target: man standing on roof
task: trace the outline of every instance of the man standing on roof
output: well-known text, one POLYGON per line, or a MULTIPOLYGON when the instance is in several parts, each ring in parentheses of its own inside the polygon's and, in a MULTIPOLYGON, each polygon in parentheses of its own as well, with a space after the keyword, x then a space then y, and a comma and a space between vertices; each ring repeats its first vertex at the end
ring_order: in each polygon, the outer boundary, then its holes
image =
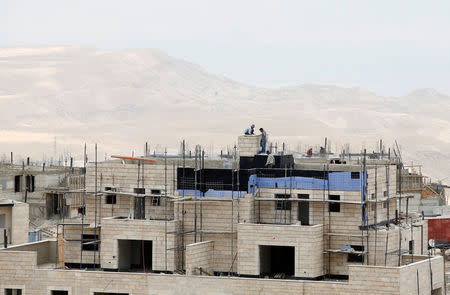
POLYGON ((252 125, 246 128, 244 132, 245 135, 254 135, 254 129, 255 125, 253 123, 252 125))
POLYGON ((261 147, 261 151, 258 152, 258 154, 265 153, 266 151, 266 144, 267 136, 266 131, 262 128, 259 129, 259 130, 261 133, 261 139, 260 143, 261 147))

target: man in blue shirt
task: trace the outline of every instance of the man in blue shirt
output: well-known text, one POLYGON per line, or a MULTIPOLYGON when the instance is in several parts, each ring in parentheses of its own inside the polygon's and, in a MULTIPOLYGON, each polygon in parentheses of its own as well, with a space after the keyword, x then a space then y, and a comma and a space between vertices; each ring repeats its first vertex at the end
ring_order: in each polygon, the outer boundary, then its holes
POLYGON ((266 144, 267 136, 266 131, 262 128, 259 129, 259 130, 261 133, 261 139, 260 143, 261 147, 261 151, 258 152, 258 154, 265 153, 266 151, 266 144))

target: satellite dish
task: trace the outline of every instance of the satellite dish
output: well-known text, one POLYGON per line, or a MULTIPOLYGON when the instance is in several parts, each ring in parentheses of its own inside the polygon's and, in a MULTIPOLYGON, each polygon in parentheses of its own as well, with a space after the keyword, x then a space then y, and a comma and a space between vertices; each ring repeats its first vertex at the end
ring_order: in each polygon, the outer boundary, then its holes
POLYGON ((434 248, 435 246, 435 240, 434 239, 430 239, 428 243, 431 248, 434 248))

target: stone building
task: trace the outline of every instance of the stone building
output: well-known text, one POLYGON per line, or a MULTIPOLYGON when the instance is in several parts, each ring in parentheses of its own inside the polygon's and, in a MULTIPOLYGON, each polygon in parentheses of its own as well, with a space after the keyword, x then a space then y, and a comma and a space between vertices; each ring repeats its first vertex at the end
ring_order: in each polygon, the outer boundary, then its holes
POLYGON ((281 152, 274 153, 273 161, 268 161, 268 154, 256 155, 259 148, 259 136, 241 136, 238 141, 237 153, 230 157, 207 159, 198 149, 189 156, 184 152, 180 157, 138 158, 127 157, 98 163, 88 163, 82 189, 74 187, 60 193, 72 206, 74 214, 58 223, 57 239, 15 246, 0 251, 0 289, 9 294, 279 294, 444 294, 444 259, 440 256, 430 256, 427 243, 427 225, 418 213, 402 210, 405 197, 397 188, 399 159, 387 157, 370 158, 364 156, 350 157, 325 154, 308 157, 299 157, 281 152))

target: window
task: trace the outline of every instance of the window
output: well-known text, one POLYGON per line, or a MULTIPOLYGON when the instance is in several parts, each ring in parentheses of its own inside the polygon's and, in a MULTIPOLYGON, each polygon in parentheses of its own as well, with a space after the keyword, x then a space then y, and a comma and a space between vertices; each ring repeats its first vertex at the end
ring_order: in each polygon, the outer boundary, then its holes
POLYGON ((139 194, 145 194, 145 188, 134 188, 134 193, 139 194))
POLYGON ((5 289, 5 295, 22 295, 22 289, 5 289))
POLYGON ((90 234, 85 234, 81 237, 83 237, 83 241, 82 250, 87 251, 98 251, 98 235, 90 234))
POLYGON ((161 194, 161 190, 157 189, 151 189, 151 194, 154 195, 160 195, 161 194))
POLYGON ((15 180, 14 184, 15 192, 21 192, 21 185, 22 175, 17 175, 16 177, 15 175, 15 180))
MULTIPOLYGON (((278 201, 278 200, 276 202, 276 210, 291 210, 291 202, 287 200, 282 200, 278 201)), ((276 194, 275 197, 276 199, 285 199, 289 199, 289 195, 281 194, 276 194)))
POLYGON ((360 179, 360 172, 351 172, 351 179, 360 179))
POLYGON ((409 254, 413 254, 414 248, 414 241, 412 240, 410 241, 409 242, 409 254))
POLYGON ((51 295, 67 295, 69 294, 68 291, 64 290, 52 290, 51 293, 51 295))
POLYGON ((387 191, 384 191, 383 194, 384 197, 388 197, 388 195, 387 191))
POLYGON ((85 207, 79 207, 78 210, 78 214, 85 215, 85 207))
POLYGON ((347 263, 348 262, 356 262, 363 263, 364 261, 364 256, 362 252, 364 252, 364 246, 356 245, 350 245, 352 249, 356 252, 360 252, 358 253, 348 253, 347 263))
POLYGON ((35 190, 35 176, 31 175, 26 175, 26 179, 25 177, 26 183, 26 190, 29 192, 34 192, 35 190))
POLYGON ((151 202, 152 206, 160 206, 161 202, 161 197, 159 196, 152 196, 151 198, 151 202))
MULTIPOLYGON (((116 194, 112 194, 114 193, 110 194, 106 194, 105 203, 106 204, 116 204, 116 194)), ((112 187, 105 187, 105 191, 107 191, 116 192, 117 190, 116 188, 112 187)))
POLYGON ((106 204, 116 204, 116 194, 107 194, 106 197, 106 201, 105 199, 106 204))
MULTIPOLYGON (((340 212, 340 203, 330 202, 329 205, 329 212, 340 212)), ((340 196, 338 195, 329 195, 329 200, 333 200, 338 201, 340 200, 340 196)))

